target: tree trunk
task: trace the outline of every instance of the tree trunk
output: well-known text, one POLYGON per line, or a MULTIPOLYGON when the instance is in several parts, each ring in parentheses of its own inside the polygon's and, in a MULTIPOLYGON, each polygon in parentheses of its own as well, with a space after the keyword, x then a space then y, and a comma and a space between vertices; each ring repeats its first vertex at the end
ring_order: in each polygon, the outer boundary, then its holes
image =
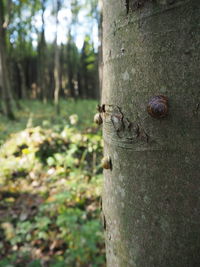
MULTIPOLYGON (((200 202, 200 166, 199 162, 200 138, 199 110, 200 106, 200 77, 199 73, 200 49, 199 25, 200 21, 200 0, 148 1, 140 1, 104 0, 103 15, 103 59, 104 63, 103 80, 102 108, 103 124, 103 133, 105 145, 104 155, 111 157, 111 170, 104 170, 105 179, 103 197, 103 206, 107 259, 107 267, 194 267, 200 266, 200 214, 199 210, 200 202), (169 100, 169 111, 167 117, 158 119, 150 116, 147 112, 147 106, 149 99, 158 95, 165 95, 169 100)), ((155 106, 150 110, 157 118, 161 110, 154 114, 155 106)), ((161 104, 167 106, 165 99, 161 104)))
POLYGON ((68 88, 70 93, 70 97, 74 98, 76 97, 75 92, 74 84, 73 80, 74 76, 73 64, 75 63, 74 61, 72 49, 73 49, 72 45, 72 41, 71 30, 69 29, 68 37, 67 50, 67 72, 68 84, 68 88))
POLYGON ((12 110, 11 100, 12 100, 10 84, 9 78, 8 74, 9 74, 7 61, 7 57, 6 52, 7 54, 6 43, 6 28, 7 26, 5 22, 5 18, 3 1, 1 0, 0 1, 0 76, 1 80, 0 81, 0 85, 2 92, 2 97, 3 109, 4 113, 8 118, 13 119, 14 119, 14 114, 12 110))
POLYGON ((40 34, 40 40, 38 46, 38 82, 41 92, 41 96, 44 104, 48 102, 47 101, 49 98, 49 93, 46 80, 46 76, 47 69, 46 71, 47 51, 47 47, 45 37, 45 20, 44 16, 46 8, 46 0, 43 0, 41 1, 42 9, 41 19, 42 23, 42 30, 40 34))
POLYGON ((59 102, 60 86, 60 74, 59 57, 60 53, 58 43, 57 45, 58 30, 58 26, 59 22, 58 17, 58 11, 59 13, 61 3, 60 0, 57 0, 56 3, 56 33, 54 45, 55 45, 54 65, 54 79, 55 83, 54 98, 54 102, 56 109, 57 114, 61 113, 60 112, 59 102))
POLYGON ((23 66, 22 63, 23 62, 18 61, 17 64, 19 71, 20 78, 21 90, 22 99, 26 99, 27 97, 27 92, 26 83, 26 79, 23 66))
POLYGON ((57 44, 57 41, 55 41, 55 51, 54 72, 55 89, 54 92, 54 102, 56 109, 57 114, 59 114, 60 113, 59 102, 60 84, 59 73, 59 48, 57 44))

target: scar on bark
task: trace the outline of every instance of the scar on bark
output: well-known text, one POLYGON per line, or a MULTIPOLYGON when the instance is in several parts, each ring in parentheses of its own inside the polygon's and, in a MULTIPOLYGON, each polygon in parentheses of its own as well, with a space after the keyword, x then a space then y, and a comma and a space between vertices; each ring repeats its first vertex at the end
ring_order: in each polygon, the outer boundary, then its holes
POLYGON ((200 103, 197 103, 196 107, 193 111, 194 116, 195 115, 198 115, 198 113, 200 109, 200 103))
POLYGON ((102 198, 101 196, 99 201, 100 211, 102 211, 102 198))
POLYGON ((101 212, 101 218, 104 231, 106 231, 107 225, 105 216, 103 212, 101 212))
MULTIPOLYGON (((128 14, 130 10, 130 9, 135 10, 136 10, 143 7, 144 6, 146 2, 153 2, 156 0, 125 0, 126 13, 128 14)), ((175 0, 169 0, 170 2, 171 5, 171 2, 175 2, 175 0)))
POLYGON ((122 112, 120 107, 118 106, 116 106, 117 110, 118 110, 118 114, 111 115, 111 121, 113 125, 113 127, 114 127, 119 138, 121 138, 120 134, 119 133, 125 129, 124 118, 124 114, 122 112), (118 119, 117 124, 115 120, 117 119, 117 121, 118 119))
POLYGON ((106 220, 105 216, 103 212, 102 203, 102 198, 100 198, 100 204, 99 202, 100 206, 101 215, 100 216, 102 221, 103 227, 103 228, 106 232, 106 220))
POLYGON ((200 107, 200 103, 198 103, 196 107, 196 112, 198 112, 200 107))
POLYGON ((129 0, 125 0, 126 14, 130 13, 129 12, 129 0))
POLYGON ((143 129, 142 130, 138 124, 137 123, 136 135, 137 133, 137 138, 144 139, 145 139, 147 143, 149 142, 149 138, 150 138, 146 131, 143 129))
POLYGON ((101 104, 103 105, 98 105, 97 107, 97 111, 101 112, 99 113, 104 113, 105 111, 105 104, 101 104))
MULTIPOLYGON (((112 106, 116 109, 117 109, 117 112, 114 112, 111 116, 111 121, 118 137, 121 138, 123 138, 123 132, 127 130, 130 132, 130 131, 134 130, 135 133, 137 138, 142 140, 146 140, 147 144, 149 141, 150 137, 144 129, 137 124, 135 129, 135 124, 134 124, 127 118, 124 115, 120 107, 118 106, 109 105, 112 106), (121 132, 122 134, 122 135, 120 134, 121 132)), ((130 138, 126 138, 130 140, 128 141, 135 139, 132 137, 130 138)))

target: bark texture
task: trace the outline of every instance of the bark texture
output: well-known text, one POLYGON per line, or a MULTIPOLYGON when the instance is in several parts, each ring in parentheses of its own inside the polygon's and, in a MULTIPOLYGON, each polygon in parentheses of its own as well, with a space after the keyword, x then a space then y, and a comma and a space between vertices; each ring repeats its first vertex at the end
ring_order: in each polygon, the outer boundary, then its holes
POLYGON ((200 77, 199 73, 200 55, 200 37, 199 33, 200 15, 200 0, 174 0, 140 1, 104 0, 103 15, 103 60, 104 64, 103 77, 102 109, 103 121, 103 132, 105 147, 105 155, 111 156, 112 164, 112 170, 104 170, 105 177, 103 197, 103 207, 108 267, 190 267, 200 266, 200 167, 199 163, 200 149, 200 124, 199 120, 200 104, 200 77), (166 95, 169 99, 169 113, 167 117, 162 119, 156 119, 149 116, 147 112, 148 100, 157 95, 166 95), (142 2, 141 6, 135 3, 142 2), (129 6, 127 13, 127 2, 129 6))

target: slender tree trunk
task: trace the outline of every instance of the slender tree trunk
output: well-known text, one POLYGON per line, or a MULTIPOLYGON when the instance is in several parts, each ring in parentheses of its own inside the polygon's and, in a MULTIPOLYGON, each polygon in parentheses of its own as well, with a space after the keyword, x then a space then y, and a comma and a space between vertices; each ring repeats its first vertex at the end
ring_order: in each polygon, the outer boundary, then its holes
POLYGON ((11 88, 15 88, 15 90, 12 90, 12 100, 14 105, 17 109, 18 110, 22 109, 22 108, 19 101, 19 92, 20 86, 17 85, 21 82, 19 82, 18 77, 15 73, 17 66, 17 62, 13 62, 15 61, 11 58, 10 57, 10 61, 13 61, 8 63, 10 63, 9 66, 10 73, 9 77, 10 83, 11 88))
POLYGON ((68 74, 67 72, 68 80, 68 85, 70 93, 70 96, 73 98, 75 98, 75 94, 74 85, 73 78, 74 74, 73 71, 72 60, 73 60, 71 55, 70 54, 70 45, 69 43, 67 49, 68 51, 67 56, 68 54, 67 61, 67 70, 68 74))
POLYGON ((69 28, 68 35, 67 51, 67 59, 66 57, 67 63, 67 71, 68 85, 70 96, 70 97, 75 98, 76 98, 74 83, 74 79, 76 66, 75 64, 76 64, 73 51, 74 47, 73 46, 74 44, 72 40, 71 32, 71 28, 69 28))
POLYGON ((57 39, 55 42, 55 51, 54 72, 55 89, 54 92, 54 102, 56 109, 56 111, 59 115, 60 110, 59 105, 59 98, 60 88, 59 71, 59 48, 57 44, 57 39))
POLYGON ((3 0, 0 0, 0 74, 1 79, 0 81, 0 85, 2 89, 3 107, 4 112, 7 117, 11 119, 14 119, 14 114, 12 110, 12 106, 11 102, 12 98, 11 93, 10 83, 8 73, 9 73, 8 69, 7 58, 6 52, 7 54, 6 43, 6 30, 7 24, 6 26, 5 20, 4 9, 3 0))
POLYGON ((60 51, 60 58, 59 60, 60 64, 59 79, 61 94, 60 92, 61 97, 64 97, 64 92, 63 88, 64 90, 63 86, 65 77, 64 64, 65 63, 64 50, 65 48, 63 44, 61 44, 60 51))
POLYGON ((27 92, 26 83, 26 79, 23 66, 21 62, 19 61, 18 60, 17 64, 19 71, 20 78, 21 90, 22 99, 26 99, 27 97, 27 92))
POLYGON ((60 73, 59 59, 59 55, 60 53, 59 48, 57 42, 57 38, 58 32, 57 34, 58 28, 58 23, 59 25, 58 17, 58 13, 60 9, 60 4, 61 6, 60 0, 57 0, 56 3, 56 28, 55 45, 55 50, 54 67, 54 79, 55 83, 54 98, 54 102, 56 109, 57 114, 61 113, 60 112, 59 102, 60 86, 60 77, 59 73, 60 73))
POLYGON ((42 0, 41 4, 42 6, 42 13, 41 17, 42 23, 42 30, 38 47, 38 52, 39 56, 38 63, 38 83, 41 91, 41 95, 43 102, 43 103, 47 103, 47 101, 49 98, 49 94, 47 85, 46 72, 46 66, 47 62, 46 49, 47 51, 45 36, 45 22, 44 15, 46 7, 46 0, 42 0))
MULTIPOLYGON (((26 69, 24 65, 24 49, 22 48, 25 48, 25 40, 23 30, 24 32, 23 26, 20 24, 18 31, 18 42, 20 43, 21 49, 19 49, 18 53, 17 62, 17 66, 19 71, 20 81, 20 88, 22 99, 26 99, 27 97, 26 79, 25 70, 26 69)), ((20 19, 22 16, 22 12, 21 14, 23 4, 21 0, 19 3, 18 16, 20 19)), ((13 48, 14 50, 14 47, 13 48)))
MULTIPOLYGON (((200 12, 200 0, 150 1, 140 1, 104 0, 103 12, 104 16, 103 33, 103 59, 104 63, 102 104, 106 104, 102 107, 103 125, 103 133, 105 145, 105 156, 111 156, 112 168, 104 171, 105 177, 103 199, 103 207, 107 257, 107 267, 195 267, 200 266, 200 168, 199 160, 200 152, 200 127, 199 120, 200 98, 200 77, 199 73, 200 55, 200 38, 199 34, 200 12), (169 109, 168 116, 160 119, 151 117, 147 112, 147 103, 152 96, 163 95, 169 98, 169 109)), ((157 110, 157 116, 163 110, 157 110)), ((166 105, 165 99, 162 104, 166 105)))
POLYGON ((83 98, 84 96, 83 91, 82 80, 80 66, 77 73, 78 90, 78 94, 79 98, 83 98))
POLYGON ((85 49, 86 45, 86 41, 84 41, 84 42, 81 54, 81 69, 82 85, 83 89, 82 90, 83 94, 83 98, 90 98, 88 84, 88 74, 86 60, 87 57, 85 49))

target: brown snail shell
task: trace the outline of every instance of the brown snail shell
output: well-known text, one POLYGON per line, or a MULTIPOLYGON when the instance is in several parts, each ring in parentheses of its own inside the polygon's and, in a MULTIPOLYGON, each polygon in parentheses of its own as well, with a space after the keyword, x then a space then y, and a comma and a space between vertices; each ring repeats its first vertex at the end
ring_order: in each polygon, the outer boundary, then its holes
POLYGON ((168 102, 169 102, 167 97, 162 95, 157 95, 159 96, 153 96, 155 97, 151 98, 148 104, 147 109, 148 114, 153 117, 158 119, 166 117, 168 114, 168 102))
POLYGON ((94 122, 99 125, 100 125, 104 122, 103 121, 102 117, 100 113, 96 113, 98 114, 95 114, 94 118, 94 122))
POLYGON ((106 169, 111 169, 112 167, 111 160, 110 156, 107 156, 103 157, 103 158, 101 162, 103 168, 106 169))

